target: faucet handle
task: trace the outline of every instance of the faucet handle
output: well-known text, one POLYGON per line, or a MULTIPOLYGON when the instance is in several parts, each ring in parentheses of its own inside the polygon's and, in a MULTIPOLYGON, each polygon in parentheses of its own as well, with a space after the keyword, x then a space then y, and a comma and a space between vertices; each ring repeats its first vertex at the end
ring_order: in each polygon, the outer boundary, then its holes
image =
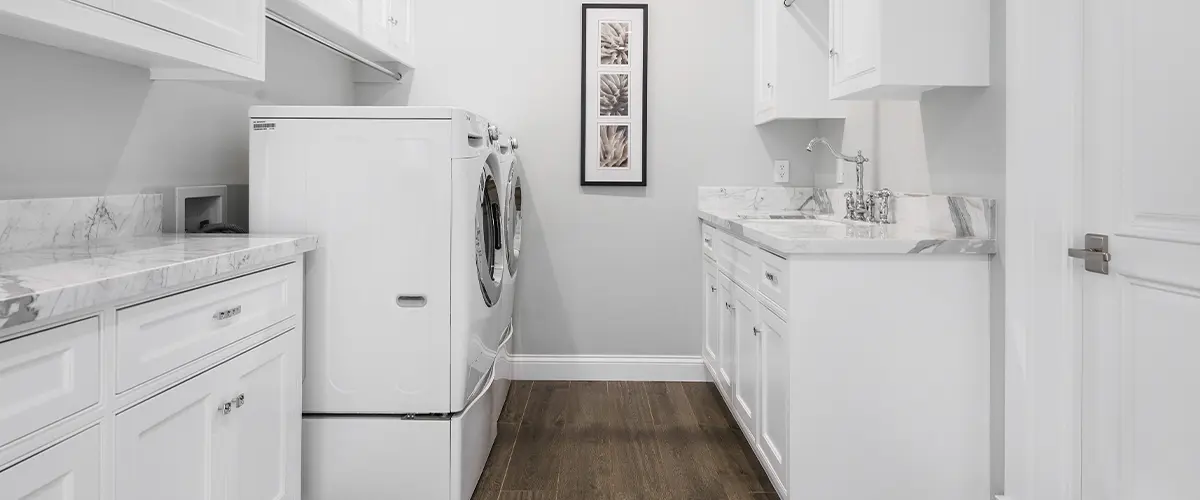
POLYGON ((894 224, 895 222, 891 204, 893 193, 889 189, 884 188, 880 190, 872 192, 868 195, 869 200, 868 204, 869 216, 872 222, 884 224, 894 224))

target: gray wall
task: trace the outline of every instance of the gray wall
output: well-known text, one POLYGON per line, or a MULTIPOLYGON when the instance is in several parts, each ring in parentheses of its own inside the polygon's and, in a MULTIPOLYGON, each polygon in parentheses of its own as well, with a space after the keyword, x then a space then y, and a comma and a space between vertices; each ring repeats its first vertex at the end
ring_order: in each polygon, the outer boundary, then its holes
POLYGON ((527 173, 525 228, 518 298, 516 351, 525 354, 583 354, 698 355, 701 343, 699 226, 696 217, 696 188, 701 185, 770 185, 770 158, 792 159, 792 182, 809 186, 813 157, 803 151, 804 142, 815 133, 814 123, 754 128, 752 112, 752 2, 723 0, 657 0, 650 5, 648 188, 583 188, 579 187, 580 2, 556 0, 525 0, 518 2, 463 0, 418 3, 420 63, 411 87, 379 86, 359 94, 360 104, 458 105, 484 114, 521 139, 521 157, 527 173))
POLYGON ((354 97, 350 62, 271 24, 267 33, 268 66, 266 84, 217 84, 161 81, 151 82, 145 69, 15 39, 0 37, 0 199, 134 193, 150 186, 220 184, 245 184, 248 180, 247 106, 260 103, 295 104, 352 104, 354 97))

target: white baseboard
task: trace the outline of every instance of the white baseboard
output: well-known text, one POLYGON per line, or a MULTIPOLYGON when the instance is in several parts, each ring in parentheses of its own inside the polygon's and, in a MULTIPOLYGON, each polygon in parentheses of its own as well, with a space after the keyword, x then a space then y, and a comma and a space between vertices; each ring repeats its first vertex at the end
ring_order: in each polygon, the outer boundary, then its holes
POLYGON ((515 380, 613 381, 663 381, 702 382, 710 380, 702 358, 698 356, 621 356, 599 355, 512 355, 511 360, 515 380))

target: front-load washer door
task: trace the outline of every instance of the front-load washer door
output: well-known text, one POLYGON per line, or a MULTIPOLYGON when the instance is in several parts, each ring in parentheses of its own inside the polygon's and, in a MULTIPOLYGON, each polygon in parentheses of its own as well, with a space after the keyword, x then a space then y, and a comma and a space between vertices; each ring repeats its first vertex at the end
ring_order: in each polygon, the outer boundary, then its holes
POLYGON ((489 168, 481 174, 475 222, 475 252, 479 285, 485 304, 489 307, 493 307, 500 301, 503 273, 503 237, 501 201, 498 185, 489 168))
POLYGON ((522 200, 523 189, 522 182, 522 172, 518 161, 514 157, 513 163, 508 173, 507 185, 505 219, 505 247, 507 259, 507 271, 511 277, 516 275, 518 269, 522 231, 523 227, 522 200))

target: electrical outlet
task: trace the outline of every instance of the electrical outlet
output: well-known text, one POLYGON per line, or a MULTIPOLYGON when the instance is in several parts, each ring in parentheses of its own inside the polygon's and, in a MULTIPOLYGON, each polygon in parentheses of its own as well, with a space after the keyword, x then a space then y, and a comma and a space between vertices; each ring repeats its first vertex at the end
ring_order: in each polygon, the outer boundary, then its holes
POLYGON ((785 183, 789 182, 790 174, 790 162, 786 160, 774 160, 773 174, 774 182, 779 183, 785 183))

